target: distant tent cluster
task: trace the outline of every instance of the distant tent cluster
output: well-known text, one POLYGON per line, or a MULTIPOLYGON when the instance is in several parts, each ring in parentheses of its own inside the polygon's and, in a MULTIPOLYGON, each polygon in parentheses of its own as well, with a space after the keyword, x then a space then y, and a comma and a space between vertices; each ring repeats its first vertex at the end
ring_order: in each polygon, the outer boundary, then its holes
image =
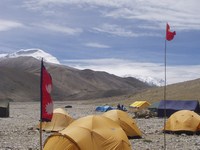
POLYGON ((131 109, 135 109, 133 110, 138 111, 149 108, 149 110, 157 113, 157 117, 165 117, 165 114, 167 118, 168 117, 169 117, 174 113, 181 110, 188 110, 193 111, 197 113, 200 113, 200 108, 199 101, 197 100, 160 100, 162 101, 158 101, 151 104, 146 101, 136 101, 132 103, 129 107, 131 109), (165 113, 166 111, 166 114, 165 113))
POLYGON ((164 132, 183 133, 183 132, 186 133, 190 134, 197 133, 200 131, 200 116, 198 115, 200 112, 200 110, 199 101, 195 100, 161 100, 161 101, 153 103, 152 106, 149 106, 148 109, 152 111, 157 112, 157 116, 160 117, 169 117, 166 122, 163 130, 164 132))
POLYGON ((130 108, 133 108, 137 110, 138 111, 149 108, 148 109, 151 111, 157 113, 157 117, 169 117, 166 122, 163 131, 166 132, 183 133, 181 132, 190 133, 199 133, 200 131, 200 116, 198 115, 200 112, 200 110, 199 101, 195 100, 160 100, 162 101, 155 102, 151 104, 150 104, 146 101, 136 101, 130 105, 130 108))
POLYGON ((44 145, 44 150, 60 150, 64 149, 73 150, 90 150, 114 149, 118 149, 131 150, 131 145, 128 138, 141 138, 142 134, 140 130, 137 126, 135 120, 130 117, 127 112, 119 110, 111 110, 106 112, 101 115, 91 115, 77 119, 77 120, 70 118, 66 112, 60 108, 55 110, 54 109, 53 117, 52 121, 43 125, 43 131, 58 131, 47 138, 44 145), (59 119, 61 115, 58 116, 58 113, 69 117, 64 121, 63 119, 59 119), (67 124, 63 125, 57 122, 68 122, 67 124), (62 129, 60 128, 66 126, 62 129))

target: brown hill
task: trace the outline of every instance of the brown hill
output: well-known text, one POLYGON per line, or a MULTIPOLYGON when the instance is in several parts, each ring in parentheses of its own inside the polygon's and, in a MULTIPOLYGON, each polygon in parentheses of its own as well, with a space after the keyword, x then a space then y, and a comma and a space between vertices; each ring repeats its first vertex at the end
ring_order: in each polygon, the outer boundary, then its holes
MULTIPOLYGON (((166 99, 171 100, 199 100, 200 102, 200 79, 197 79, 189 81, 168 85, 166 88, 166 99)), ((151 88, 147 89, 144 91, 132 94, 130 94, 126 96, 116 97, 115 100, 121 103, 128 105, 138 100, 145 100, 151 103, 165 99, 164 98, 164 87, 154 87, 156 88, 151 88)))
MULTIPOLYGON (((139 91, 150 87, 148 85, 134 78, 121 78, 117 76, 103 72, 88 70, 80 70, 72 68, 65 66, 46 63, 44 64, 51 75, 53 80, 53 91, 52 96, 54 100, 62 100, 91 99, 123 95, 131 93, 135 93, 139 91)), ((0 83, 0 98, 7 98, 16 101, 35 101, 39 100, 40 90, 40 61, 31 57, 19 57, 17 58, 12 58, 4 59, 0 61, 0 77, 2 81, 0 83)))

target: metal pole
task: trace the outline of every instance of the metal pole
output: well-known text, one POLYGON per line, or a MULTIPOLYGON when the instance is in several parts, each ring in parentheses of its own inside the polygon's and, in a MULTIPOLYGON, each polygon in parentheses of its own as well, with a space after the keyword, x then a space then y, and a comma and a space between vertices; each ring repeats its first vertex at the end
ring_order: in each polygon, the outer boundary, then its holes
POLYGON ((41 64, 41 73, 40 78, 41 76, 40 81, 40 150, 44 149, 43 148, 42 143, 42 97, 43 99, 42 90, 43 79, 42 81, 43 78, 43 74, 42 72, 43 66, 43 59, 42 57, 41 64))
POLYGON ((165 74, 164 72, 165 76, 164 74, 165 78, 165 80, 164 84, 165 82, 164 87, 164 150, 166 150, 166 135, 165 131, 166 117, 166 91, 167 79, 166 75, 167 77, 166 72, 167 61, 166 52, 166 38, 165 40, 165 46, 164 59, 165 67, 164 65, 164 70, 165 74))

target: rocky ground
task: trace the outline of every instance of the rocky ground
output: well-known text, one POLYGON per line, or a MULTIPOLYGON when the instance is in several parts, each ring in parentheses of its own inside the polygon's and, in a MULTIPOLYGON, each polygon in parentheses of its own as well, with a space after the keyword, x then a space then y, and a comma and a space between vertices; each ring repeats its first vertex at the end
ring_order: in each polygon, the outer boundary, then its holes
MULTIPOLYGON (((10 105, 10 118, 0 118, 0 150, 39 150, 39 131, 34 128, 39 123, 40 111, 40 107, 39 102, 11 102, 10 105)), ((141 118, 143 119, 136 119, 137 124, 143 133, 143 138, 139 139, 131 139, 130 141, 132 145, 132 149, 137 150, 160 150, 164 149, 164 135, 161 131, 164 123, 163 119, 157 118, 151 118, 147 119, 141 118)), ((200 150, 200 135, 190 135, 182 134, 180 135, 166 134, 166 150, 200 150)), ((77 118, 93 114, 99 114, 99 112, 95 112, 95 107, 96 109, 97 104, 93 103, 86 103, 82 101, 78 101, 74 102, 55 102, 54 109, 59 107, 63 108, 67 105, 71 105, 73 107, 65 109, 73 118, 77 118)), ((51 133, 43 133, 43 142, 51 133)))

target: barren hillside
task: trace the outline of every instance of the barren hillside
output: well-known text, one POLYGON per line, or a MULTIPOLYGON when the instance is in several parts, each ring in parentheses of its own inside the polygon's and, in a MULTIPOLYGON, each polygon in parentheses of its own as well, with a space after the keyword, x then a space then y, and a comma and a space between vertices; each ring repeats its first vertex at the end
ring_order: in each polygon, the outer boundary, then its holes
MULTIPOLYGON (((109 97, 129 94, 130 93, 135 93, 141 90, 149 88, 150 86, 134 78, 123 78, 104 72, 94 71, 86 69, 87 70, 80 70, 72 68, 65 66, 46 63, 44 64, 51 75, 53 80, 53 91, 52 96, 54 100, 72 100, 91 99, 109 97)), ((2 80, 0 83, 0 97, 10 99, 14 101, 35 101, 39 100, 40 90, 39 91, 40 83, 40 61, 34 58, 30 57, 20 57, 16 58, 12 58, 4 59, 0 61, 0 76, 2 80)))

